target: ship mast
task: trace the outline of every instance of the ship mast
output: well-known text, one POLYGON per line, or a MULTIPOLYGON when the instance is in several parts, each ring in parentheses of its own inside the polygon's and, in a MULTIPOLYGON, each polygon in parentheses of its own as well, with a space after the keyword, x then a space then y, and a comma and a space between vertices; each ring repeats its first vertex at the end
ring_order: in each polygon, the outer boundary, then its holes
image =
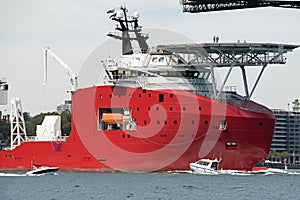
POLYGON ((135 11, 132 16, 128 16, 127 14, 128 10, 124 7, 120 7, 117 11, 114 9, 107 12, 111 14, 110 18, 114 21, 118 22, 117 23, 116 29, 114 30, 122 32, 121 33, 120 35, 119 32, 111 32, 106 35, 115 39, 122 40, 122 55, 129 55, 133 54, 133 47, 132 43, 133 41, 137 41, 138 42, 139 50, 143 53, 149 52, 148 51, 149 47, 146 41, 149 37, 148 34, 145 34, 140 31, 142 31, 141 27, 138 22, 139 18, 139 14, 135 11))

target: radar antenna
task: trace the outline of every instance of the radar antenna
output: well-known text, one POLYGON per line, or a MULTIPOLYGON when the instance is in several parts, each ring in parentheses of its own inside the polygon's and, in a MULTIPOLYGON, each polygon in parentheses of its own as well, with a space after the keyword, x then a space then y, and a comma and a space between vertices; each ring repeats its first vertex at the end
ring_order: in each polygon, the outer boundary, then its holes
POLYGON ((125 55, 129 55, 133 54, 132 40, 133 41, 137 41, 140 49, 142 53, 144 53, 148 52, 149 47, 146 41, 149 37, 148 34, 141 33, 142 29, 138 22, 139 18, 139 14, 135 11, 132 16, 128 16, 127 13, 128 11, 125 6, 118 9, 119 10, 114 9, 107 11, 107 14, 111 14, 110 18, 114 21, 118 22, 117 23, 115 30, 119 31, 122 33, 121 35, 116 32, 111 32, 107 34, 107 36, 120 40, 122 40, 122 54, 125 55))

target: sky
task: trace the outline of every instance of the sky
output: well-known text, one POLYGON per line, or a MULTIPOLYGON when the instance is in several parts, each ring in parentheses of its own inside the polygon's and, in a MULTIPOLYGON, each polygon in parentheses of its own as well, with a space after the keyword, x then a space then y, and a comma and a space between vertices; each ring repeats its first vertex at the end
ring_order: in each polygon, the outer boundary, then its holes
MULTIPOLYGON (((67 73, 54 61, 49 60, 47 85, 43 85, 43 48, 49 47, 70 66, 75 74, 81 74, 85 70, 82 66, 91 53, 108 39, 106 33, 113 31, 114 25, 108 18, 106 11, 125 3, 130 11, 139 11, 143 27, 167 29, 183 35, 195 42, 212 42, 213 35, 218 35, 221 42, 234 42, 239 41, 296 44, 300 44, 300 10, 295 9, 269 8, 262 8, 192 14, 183 12, 178 0, 166 0, 162 1, 154 0, 128 0, 124 1, 110 0, 54 0, 50 1, 32 0, 25 1, 17 0, 0 0, 0 77, 6 78, 9 84, 9 102, 12 97, 21 97, 23 112, 28 112, 33 115, 43 112, 55 111, 57 106, 63 103, 65 99, 70 99, 70 94, 65 92, 71 88, 67 73)), ((300 68, 300 48, 288 54, 288 59, 286 65, 269 65, 265 71, 252 99, 272 109, 287 109, 289 103, 300 96, 299 82, 300 68)), ((227 85, 237 85, 239 91, 243 91, 240 72, 235 69, 227 85)), ((248 75, 250 83, 255 79, 259 69, 249 69, 248 75)), ((5 113, 10 111, 10 105, 0 106, 0 110, 5 113)))

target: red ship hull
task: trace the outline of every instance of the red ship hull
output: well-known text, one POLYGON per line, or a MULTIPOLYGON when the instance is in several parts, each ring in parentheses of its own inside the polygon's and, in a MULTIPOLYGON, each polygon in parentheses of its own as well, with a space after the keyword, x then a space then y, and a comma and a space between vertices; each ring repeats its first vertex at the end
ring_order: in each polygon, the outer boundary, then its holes
POLYGON ((148 90, 124 87, 101 86, 77 90, 72 95, 72 129, 67 142, 47 142, 35 141, 25 142, 12 150, 0 150, 0 170, 25 170, 31 168, 32 164, 36 164, 48 166, 56 166, 65 171, 153 171, 176 170, 189 170, 189 164, 202 158, 221 159, 220 168, 229 169, 250 170, 254 164, 266 157, 269 151, 275 126, 275 119, 271 111, 262 106, 250 101, 241 101, 221 102, 186 91, 180 90, 148 90), (99 125, 99 117, 100 109, 110 108, 130 108, 137 127, 133 130, 100 130, 99 125), (220 126, 224 121, 226 126, 220 126))

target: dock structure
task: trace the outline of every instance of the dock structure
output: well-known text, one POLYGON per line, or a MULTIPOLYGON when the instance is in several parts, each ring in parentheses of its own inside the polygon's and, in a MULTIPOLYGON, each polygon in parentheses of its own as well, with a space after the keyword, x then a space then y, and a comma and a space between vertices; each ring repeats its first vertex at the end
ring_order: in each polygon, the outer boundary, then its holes
POLYGON ((213 80, 215 99, 218 99, 234 67, 239 67, 241 70, 243 81, 245 96, 245 100, 250 100, 261 77, 266 67, 270 64, 285 64, 287 60, 286 54, 293 51, 294 49, 299 47, 299 45, 266 43, 249 43, 245 42, 229 43, 202 43, 186 44, 164 45, 158 45, 157 47, 160 51, 172 53, 185 60, 181 67, 193 66, 198 67, 206 67, 210 69, 212 75, 212 79, 214 79, 214 71, 219 68, 229 68, 220 88, 219 90, 214 83, 217 80, 213 80), (246 72, 246 67, 251 66, 262 67, 255 82, 252 89, 249 90, 246 72))
POLYGON ((203 12, 218 11, 227 10, 242 9, 248 8, 269 7, 291 8, 300 8, 300 1, 296 1, 270 0, 181 0, 180 4, 181 3, 183 7, 183 12, 198 13, 203 12))

